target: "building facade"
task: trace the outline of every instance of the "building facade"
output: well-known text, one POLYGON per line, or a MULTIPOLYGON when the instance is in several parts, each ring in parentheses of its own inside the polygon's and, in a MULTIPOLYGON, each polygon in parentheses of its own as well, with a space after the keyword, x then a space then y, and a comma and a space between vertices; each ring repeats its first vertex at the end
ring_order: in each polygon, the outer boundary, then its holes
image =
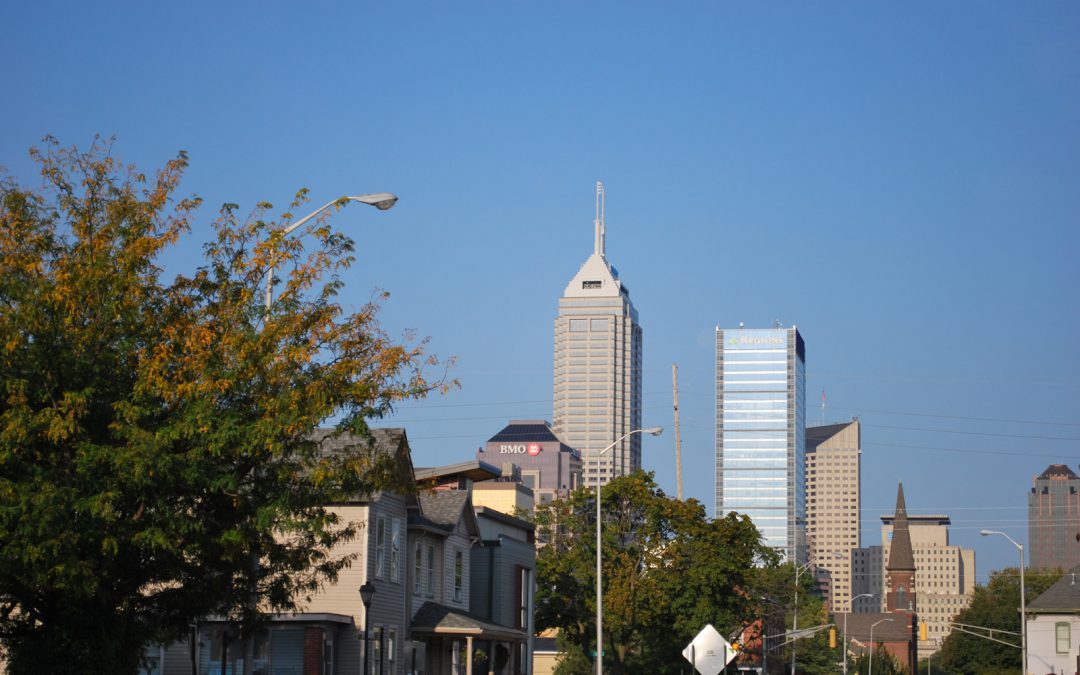
POLYGON ((859 421, 807 428, 805 466, 807 529, 807 542, 810 560, 816 560, 818 569, 828 574, 830 592, 828 596, 832 612, 850 612, 852 593, 852 551, 861 548, 860 527, 861 490, 860 481, 861 432, 859 421))
POLYGON ((543 420, 513 420, 487 442, 477 453, 477 460, 498 466, 502 469, 502 480, 506 482, 516 481, 531 489, 537 504, 543 504, 567 495, 582 484, 582 460, 579 452, 561 441, 547 422, 543 420))
POLYGON ((731 511, 747 514, 761 532, 767 544, 782 551, 787 559, 802 562, 806 560, 805 429, 805 344, 797 328, 751 329, 724 329, 716 327, 716 416, 715 455, 716 486, 715 503, 718 518, 731 511))
POLYGON ((554 432, 567 444, 581 452, 587 484, 592 485, 596 479, 596 456, 601 453, 599 479, 603 485, 614 477, 630 474, 641 467, 641 436, 637 433, 619 442, 622 436, 641 427, 642 373, 642 330, 629 291, 605 256, 604 194, 602 184, 597 183, 597 214, 595 222, 594 252, 585 262, 566 288, 560 300, 554 326, 554 432), (602 451, 618 441, 608 452, 602 451))
POLYGON ((1041 474, 1033 479, 1033 485, 1028 496, 1030 566, 1035 569, 1054 568, 1072 569, 1080 564, 1080 478, 1067 465, 1056 464, 1050 466, 1041 474))
MULTIPOLYGON (((923 658, 939 649, 942 640, 950 633, 949 621, 969 605, 975 589, 975 554, 973 549, 967 549, 949 544, 950 518, 946 515, 905 515, 907 535, 916 572, 913 589, 918 598, 918 610, 920 621, 927 624, 928 640, 919 642, 919 659, 923 658)), ((897 516, 893 514, 882 515, 881 545, 853 551, 853 594, 874 593, 874 598, 862 598, 853 611, 859 612, 874 606, 878 611, 886 605, 888 591, 886 562, 891 560, 897 516)), ((910 593, 913 587, 909 584, 906 589, 910 593)))

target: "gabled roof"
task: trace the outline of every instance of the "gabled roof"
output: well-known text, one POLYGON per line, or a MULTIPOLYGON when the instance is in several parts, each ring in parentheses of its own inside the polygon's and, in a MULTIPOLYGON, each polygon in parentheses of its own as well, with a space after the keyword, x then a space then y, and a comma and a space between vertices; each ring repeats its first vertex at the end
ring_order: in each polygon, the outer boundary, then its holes
MULTIPOLYGON (((405 495, 414 494, 416 483, 412 465, 411 452, 404 428, 370 428, 366 437, 329 428, 321 428, 313 431, 310 438, 318 444, 320 451, 326 455, 345 452, 367 452, 371 457, 375 468, 386 473, 379 477, 383 490, 405 495)), ((356 495, 352 501, 362 503, 370 501, 375 495, 356 495)))
POLYGON ((903 489, 901 481, 898 486, 897 498, 889 559, 886 569, 900 571, 915 571, 915 566, 903 489))
POLYGON ((1026 605, 1027 612, 1048 614, 1059 613, 1075 613, 1080 610, 1080 565, 1067 573, 1034 600, 1026 605))
POLYGON ((479 536, 479 531, 472 505, 470 492, 465 490, 438 490, 428 491, 419 492, 419 498, 422 514, 425 519, 448 532, 452 532, 459 522, 463 522, 467 531, 470 536, 479 536))
POLYGON ((413 636, 450 635, 458 635, 479 637, 487 639, 522 641, 527 637, 523 631, 493 623, 468 612, 428 601, 423 604, 417 612, 410 625, 410 631, 413 636))

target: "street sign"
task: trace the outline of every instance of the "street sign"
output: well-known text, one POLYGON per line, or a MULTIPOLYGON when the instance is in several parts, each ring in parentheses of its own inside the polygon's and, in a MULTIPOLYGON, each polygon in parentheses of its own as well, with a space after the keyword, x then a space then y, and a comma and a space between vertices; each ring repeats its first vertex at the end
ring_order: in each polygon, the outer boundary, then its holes
POLYGON ((711 624, 704 627, 682 653, 684 657, 688 660, 701 675, 718 675, 737 654, 731 646, 711 624))

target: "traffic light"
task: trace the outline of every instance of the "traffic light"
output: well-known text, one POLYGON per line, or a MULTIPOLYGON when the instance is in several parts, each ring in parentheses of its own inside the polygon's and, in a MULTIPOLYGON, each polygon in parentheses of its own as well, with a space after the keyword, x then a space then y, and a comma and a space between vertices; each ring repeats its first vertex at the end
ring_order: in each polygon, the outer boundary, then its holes
POLYGON ((928 641, 927 632, 927 624, 923 621, 919 626, 919 641, 928 641))
POLYGON ((836 636, 836 631, 835 627, 829 628, 829 646, 831 649, 835 649, 837 645, 836 636))
POLYGON ((731 642, 731 648, 733 652, 737 653, 741 652, 743 648, 743 644, 739 641, 731 642))

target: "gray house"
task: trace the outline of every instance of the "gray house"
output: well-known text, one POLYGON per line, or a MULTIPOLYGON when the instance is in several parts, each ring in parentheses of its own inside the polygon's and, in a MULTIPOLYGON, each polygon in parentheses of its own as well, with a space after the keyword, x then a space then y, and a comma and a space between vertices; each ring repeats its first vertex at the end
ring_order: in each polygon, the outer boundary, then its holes
POLYGON ((1062 577, 1027 606, 1026 624, 1028 647, 1028 671, 1039 675, 1046 673, 1072 673, 1080 671, 1080 567, 1076 567, 1062 577))

